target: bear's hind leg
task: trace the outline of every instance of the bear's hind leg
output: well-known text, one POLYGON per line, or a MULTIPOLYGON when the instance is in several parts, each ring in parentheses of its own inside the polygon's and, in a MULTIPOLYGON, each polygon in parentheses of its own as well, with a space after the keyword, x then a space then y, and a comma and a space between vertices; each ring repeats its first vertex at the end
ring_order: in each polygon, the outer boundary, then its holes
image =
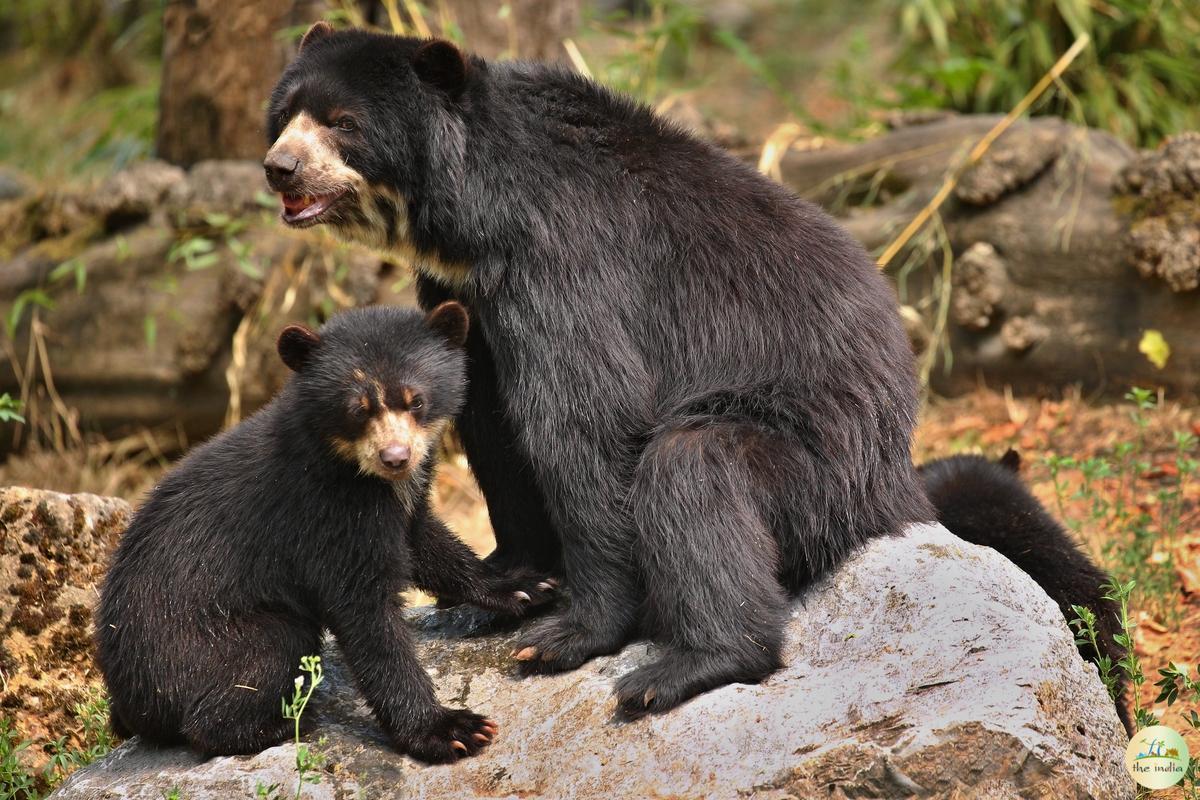
POLYGON ((674 427, 655 435, 643 455, 630 496, 637 536, 635 555, 647 593, 645 608, 647 629, 666 649, 661 659, 621 678, 617 685, 618 705, 629 718, 667 710, 702 692, 730 683, 757 683, 779 667, 788 598, 778 579, 779 557, 776 540, 757 506, 752 475, 742 457, 749 438, 764 435, 744 425, 708 422, 703 426, 674 427))
POLYGON ((207 641, 208 651, 196 672, 195 681, 203 687, 183 723, 181 732, 193 748, 206 755, 234 755, 255 753, 280 743, 292 735, 295 723, 282 717, 281 700, 291 699, 302 656, 320 654, 319 631, 297 620, 275 615, 264 615, 250 620, 231 621, 229 625, 234 634, 217 642, 207 641))

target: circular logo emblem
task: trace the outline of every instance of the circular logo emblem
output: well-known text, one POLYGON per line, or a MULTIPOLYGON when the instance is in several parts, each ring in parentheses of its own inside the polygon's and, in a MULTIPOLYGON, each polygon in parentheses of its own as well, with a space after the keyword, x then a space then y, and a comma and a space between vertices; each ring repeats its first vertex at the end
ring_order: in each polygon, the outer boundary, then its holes
POLYGON ((1158 725, 1145 728, 1135 733, 1127 749, 1125 760, 1126 769, 1137 784, 1149 789, 1164 789, 1175 785, 1181 780, 1189 761, 1189 751, 1185 741, 1181 735, 1169 727, 1158 725))

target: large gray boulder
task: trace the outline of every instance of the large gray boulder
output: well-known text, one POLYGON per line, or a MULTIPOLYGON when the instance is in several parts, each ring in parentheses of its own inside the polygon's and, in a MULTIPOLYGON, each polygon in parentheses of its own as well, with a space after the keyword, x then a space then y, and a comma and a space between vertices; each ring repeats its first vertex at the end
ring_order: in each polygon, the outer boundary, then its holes
MULTIPOLYGON (((486 712, 501 723, 500 737, 484 754, 452 766, 424 767, 389 750, 333 650, 327 652, 327 686, 309 742, 324 736, 328 766, 319 785, 304 787, 310 798, 629 798, 668 797, 849 798, 968 797, 1120 800, 1134 795, 1120 763, 1126 739, 1093 667, 1080 659, 1058 609, 1029 578, 989 549, 966 544, 938 525, 916 525, 903 536, 876 541, 796 603, 790 623, 785 668, 759 686, 732 685, 698 697, 672 713, 631 724, 613 721, 612 681, 653 656, 653 646, 638 644, 565 675, 521 680, 511 675, 511 633, 461 638, 443 625, 456 614, 423 610, 416 615, 423 657, 445 702, 486 712)), ((135 739, 67 781, 54 798, 160 798, 174 786, 188 799, 252 797, 257 784, 295 787, 294 747, 287 743, 252 757, 201 759, 184 749, 158 749, 135 739)))

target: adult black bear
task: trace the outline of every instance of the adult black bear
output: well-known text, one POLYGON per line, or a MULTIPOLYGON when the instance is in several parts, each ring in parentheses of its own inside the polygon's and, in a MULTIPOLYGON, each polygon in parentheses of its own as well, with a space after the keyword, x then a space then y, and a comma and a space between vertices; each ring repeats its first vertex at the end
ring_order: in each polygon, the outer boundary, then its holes
POLYGON ((162 742, 185 742, 208 755, 255 752, 285 739, 292 724, 280 716, 280 699, 290 694, 301 656, 319 652, 322 629, 332 630, 368 704, 396 747, 426 761, 450 761, 490 743, 496 725, 475 713, 441 707, 409 641, 399 592, 412 584, 513 615, 550 598, 554 587, 530 575, 495 575, 428 510, 427 493, 440 433, 463 402, 466 311, 448 302, 427 315, 373 307, 337 315, 317 333, 294 325, 282 331, 279 354, 296 373, 277 397, 257 414, 194 450, 157 485, 120 540, 96 613, 98 660, 110 692, 113 726, 123 737, 136 733, 162 742))
MULTIPOLYGON (((1035 580, 1055 602, 1068 621, 1076 617, 1071 605, 1087 606, 1096 616, 1097 642, 1101 655, 1108 657, 1114 666, 1125 654, 1114 638, 1120 632, 1117 603, 1105 598, 1102 585, 1109 579, 1031 493, 1019 478, 1020 456, 1011 449, 996 463, 977 455, 962 455, 933 460, 918 467, 940 522, 961 539, 997 550, 1035 580)), ((1130 736, 1135 731, 1124 701, 1125 688, 1123 676, 1119 682, 1116 703, 1117 713, 1130 736)), ((1082 656, 1095 663, 1099 657, 1090 644, 1078 646, 1082 656)))
POLYGON ((470 390, 460 423, 465 448, 488 502, 499 545, 493 563, 507 566, 558 563, 571 588, 571 605, 524 631, 515 654, 528 671, 562 671, 619 648, 641 630, 665 645, 661 659, 620 679, 617 697, 627 715, 663 710, 726 682, 757 682, 778 667, 788 599, 868 540, 934 518, 908 454, 917 401, 911 354, 899 322, 894 293, 861 247, 826 214, 727 154, 655 116, 649 109, 560 67, 469 59, 451 44, 318 26, 311 29, 271 97, 268 125, 273 144, 264 163, 270 184, 284 196, 283 220, 291 225, 330 224, 340 236, 413 257, 426 306, 452 298, 469 305, 474 323, 468 343, 470 390))

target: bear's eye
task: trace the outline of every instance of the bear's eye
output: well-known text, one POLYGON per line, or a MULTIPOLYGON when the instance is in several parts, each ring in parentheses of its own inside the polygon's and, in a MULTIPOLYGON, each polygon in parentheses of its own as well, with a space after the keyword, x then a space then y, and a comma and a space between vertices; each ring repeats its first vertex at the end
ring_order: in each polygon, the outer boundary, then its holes
POLYGON ((352 415, 356 417, 364 417, 369 414, 371 407, 371 402, 369 397, 365 394, 361 394, 353 397, 350 403, 350 410, 352 415))
POLYGON ((338 119, 335 124, 335 127, 342 131, 350 132, 357 129, 357 123, 351 117, 343 116, 338 119))
POLYGON ((420 411, 424 406, 424 398, 419 395, 413 396, 413 398, 409 406, 409 411, 420 411))

